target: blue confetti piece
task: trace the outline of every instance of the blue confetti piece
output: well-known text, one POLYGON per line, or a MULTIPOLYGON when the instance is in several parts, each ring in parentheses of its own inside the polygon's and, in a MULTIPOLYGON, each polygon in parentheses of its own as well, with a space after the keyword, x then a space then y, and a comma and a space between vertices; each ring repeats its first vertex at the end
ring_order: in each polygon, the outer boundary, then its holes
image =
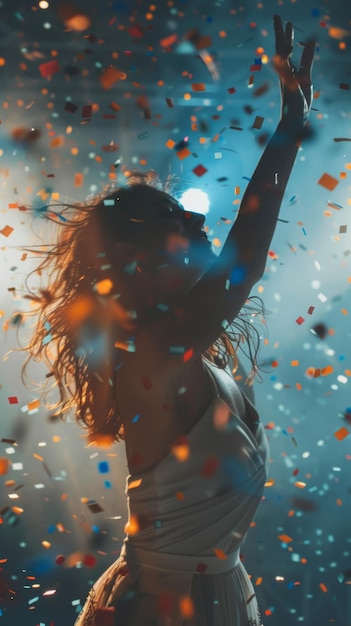
POLYGON ((104 474, 109 472, 109 463, 106 461, 102 461, 98 463, 98 468, 100 473, 104 474))
POLYGON ((104 486, 108 489, 111 489, 112 488, 112 484, 111 482, 107 480, 107 481, 104 482, 104 486))
POLYGON ((94 533, 98 533, 100 532, 100 528, 96 525, 94 525, 93 524, 92 529, 94 533))
POLYGON ((137 414, 137 415, 133 417, 132 422, 132 423, 136 423, 139 419, 140 418, 140 414, 137 414))
POLYGON ((239 284, 243 283, 246 277, 247 271, 245 266, 238 266, 233 269, 229 277, 231 285, 232 284, 239 284))

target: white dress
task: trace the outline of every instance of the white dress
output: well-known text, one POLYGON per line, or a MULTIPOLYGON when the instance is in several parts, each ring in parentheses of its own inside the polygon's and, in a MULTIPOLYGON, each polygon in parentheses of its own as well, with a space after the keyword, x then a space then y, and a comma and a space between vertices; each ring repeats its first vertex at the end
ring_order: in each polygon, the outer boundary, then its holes
POLYGON ((267 476, 269 447, 263 426, 259 421, 254 435, 241 418, 244 408, 242 396, 238 387, 230 407, 223 399, 229 380, 227 372, 205 361, 214 389, 213 401, 181 443, 151 469, 139 474, 128 475, 127 490, 131 533, 125 539, 119 559, 101 576, 92 589, 75 626, 98 626, 105 623, 121 626, 258 626, 262 624, 254 589, 239 556, 240 549, 259 505, 267 476))

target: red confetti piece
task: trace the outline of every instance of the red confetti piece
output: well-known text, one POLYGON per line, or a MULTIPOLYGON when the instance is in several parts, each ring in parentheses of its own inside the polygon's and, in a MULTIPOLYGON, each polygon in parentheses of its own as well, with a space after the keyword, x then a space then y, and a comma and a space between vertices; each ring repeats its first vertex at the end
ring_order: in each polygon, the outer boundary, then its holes
POLYGON ((201 573, 205 573, 208 567, 206 564, 200 562, 197 566, 196 568, 196 572, 201 573))
POLYGON ((127 31, 131 36, 136 38, 140 38, 144 36, 144 31, 141 25, 137 24, 133 24, 135 25, 128 27, 127 31))
POLYGON ((190 348, 184 353, 183 357, 183 361, 186 362, 190 360, 192 358, 193 354, 194 353, 192 348, 190 348))
POLYGON ((166 98, 166 102, 168 107, 170 108, 174 108, 174 102, 172 98, 166 98))
POLYGON ((229 88, 228 89, 228 93, 233 94, 236 92, 236 89, 233 87, 229 88))
POLYGON ((60 71, 60 67, 58 61, 49 61, 51 62, 44 63, 39 65, 39 69, 40 73, 43 78, 48 78, 52 76, 60 71))
POLYGON ((340 89, 347 90, 351 89, 350 88, 350 85, 345 83, 340 83, 340 89))
POLYGON ((314 306, 310 306, 308 309, 308 314, 311 315, 313 314, 315 308, 314 306))
POLYGON ((197 165, 192 171, 199 177, 203 176, 208 170, 203 166, 201 165, 197 165))
POLYGON ((58 555, 56 559, 55 558, 55 563, 60 566, 65 562, 66 558, 62 555, 58 555))
POLYGON ((9 404, 18 404, 18 398, 14 396, 12 397, 8 397, 8 400, 9 404))
POLYGON ((92 114, 92 105, 84 105, 82 108, 82 118, 91 118, 92 114))
POLYGON ((95 609, 95 626, 114 626, 115 622, 115 607, 103 607, 95 609))
POLYGON ((146 376, 142 377, 141 382, 145 390, 150 390, 152 387, 153 386, 148 376, 144 375, 146 376))
POLYGON ((158 596, 157 602, 157 606, 158 612, 164 616, 166 616, 170 614, 173 608, 174 604, 174 596, 170 594, 166 593, 162 593, 164 594, 158 596))
POLYGON ((214 457, 209 457, 205 462, 201 470, 201 474, 205 477, 209 477, 213 476, 218 469, 219 465, 219 461, 218 458, 214 457))
POLYGON ((92 555, 88 554, 84 557, 83 561, 84 565, 88 567, 94 567, 96 563, 96 558, 92 555))
POLYGON ((299 316, 296 320, 296 323, 299 325, 303 324, 305 320, 304 319, 301 315, 300 318, 299 316))

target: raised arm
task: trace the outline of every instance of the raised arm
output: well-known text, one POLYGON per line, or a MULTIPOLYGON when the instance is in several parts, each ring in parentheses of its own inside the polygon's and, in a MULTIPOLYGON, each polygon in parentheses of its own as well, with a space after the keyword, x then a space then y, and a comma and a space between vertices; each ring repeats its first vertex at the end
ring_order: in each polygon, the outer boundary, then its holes
POLYGON ((267 256, 276 225, 283 196, 296 156, 311 106, 312 98, 311 69, 314 56, 314 42, 308 42, 304 46, 299 69, 295 69, 291 62, 293 47, 293 27, 289 21, 284 30, 280 16, 274 16, 276 52, 273 62, 280 79, 282 110, 277 129, 266 147, 244 195, 237 217, 219 256, 212 266, 185 297, 179 308, 180 312, 176 319, 169 320, 153 329, 148 329, 148 340, 157 344, 157 351, 167 354, 170 345, 180 345, 192 350, 194 356, 199 356, 218 338, 239 313, 254 285, 264 272, 267 256))
POLYGON ((291 63, 294 36, 292 24, 288 22, 284 31, 280 16, 274 15, 276 53, 273 62, 280 79, 282 102, 281 119, 275 132, 265 149, 243 197, 237 218, 229 234, 220 256, 226 265, 230 264, 234 254, 249 283, 253 284, 263 275, 267 255, 274 232, 282 200, 303 134, 303 130, 311 108, 312 95, 311 71, 314 55, 314 42, 305 43, 298 71, 291 63))

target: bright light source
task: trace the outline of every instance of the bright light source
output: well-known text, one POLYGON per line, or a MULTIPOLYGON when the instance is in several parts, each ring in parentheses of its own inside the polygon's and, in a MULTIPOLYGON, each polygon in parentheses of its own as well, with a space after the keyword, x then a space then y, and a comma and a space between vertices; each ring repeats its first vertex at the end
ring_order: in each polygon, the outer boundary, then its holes
POLYGON ((184 206, 185 210, 206 215, 209 211, 209 205, 210 203, 207 194, 200 189, 195 188, 191 188, 184 192, 179 199, 180 203, 184 206))
POLYGON ((44 9, 45 9, 49 8, 49 2, 45 0, 40 0, 39 4, 39 8, 44 9))

